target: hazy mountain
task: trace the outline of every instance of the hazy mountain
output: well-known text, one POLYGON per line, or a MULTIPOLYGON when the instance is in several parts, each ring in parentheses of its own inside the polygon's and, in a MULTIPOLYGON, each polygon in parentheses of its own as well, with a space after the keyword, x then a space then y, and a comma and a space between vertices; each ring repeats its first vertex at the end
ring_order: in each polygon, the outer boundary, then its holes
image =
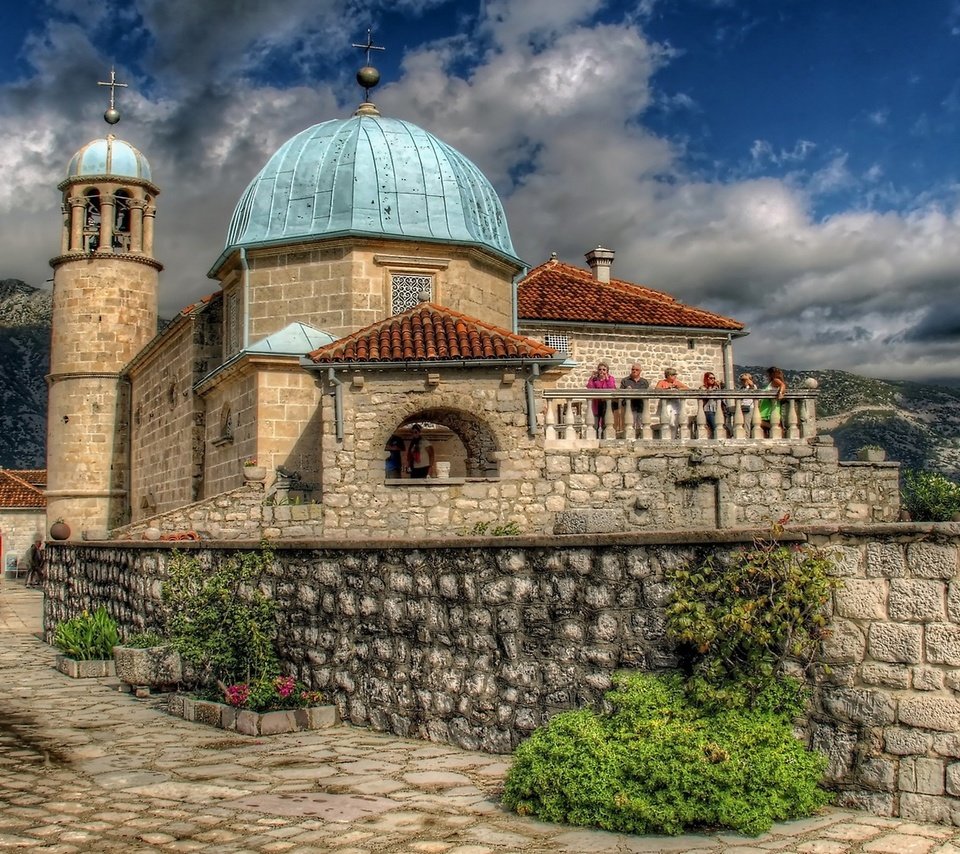
MULTIPOLYGON (((929 468, 960 476, 960 388, 921 383, 876 380, 841 371, 784 371, 789 385, 796 388, 806 377, 815 377, 821 390, 817 405, 820 432, 832 434, 843 459, 853 459, 861 446, 874 443, 887 449, 888 457, 912 468, 929 468)), ((51 294, 14 279, 0 279, 0 467, 27 468, 45 466, 46 375, 49 365, 51 294)), ((764 376, 764 367, 738 366, 735 374, 750 370, 758 380, 764 376)))
MULTIPOLYGON (((832 435, 843 459, 854 459, 858 449, 865 445, 878 445, 886 449, 889 459, 901 462, 905 467, 937 470, 953 476, 960 475, 960 388, 916 382, 877 380, 838 370, 806 371, 784 370, 789 387, 798 387, 808 376, 817 379, 820 393, 817 403, 818 433, 832 435)), ((737 375, 745 370, 751 372, 762 387, 765 368, 753 366, 735 368, 737 375)))
POLYGON ((45 377, 49 368, 51 294, 29 286, 16 279, 0 279, 0 466, 7 468, 41 468, 45 466, 45 426, 47 395, 45 377))

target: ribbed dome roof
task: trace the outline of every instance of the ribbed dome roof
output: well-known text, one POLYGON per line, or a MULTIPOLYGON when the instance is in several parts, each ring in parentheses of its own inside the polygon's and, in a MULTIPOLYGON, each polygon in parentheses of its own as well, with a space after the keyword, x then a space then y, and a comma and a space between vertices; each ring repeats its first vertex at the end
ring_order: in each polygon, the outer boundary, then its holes
POLYGON ((286 142, 271 158, 245 191, 232 216, 223 257, 237 247, 346 234, 383 236, 480 245, 517 261, 500 200, 488 180, 469 159, 418 126, 401 120, 357 114, 349 119, 327 121, 306 129, 286 142))
POLYGON ((67 178, 102 176, 111 176, 128 177, 151 181, 151 171, 147 160, 140 151, 128 143, 109 134, 106 138, 93 140, 80 149, 68 163, 67 178))

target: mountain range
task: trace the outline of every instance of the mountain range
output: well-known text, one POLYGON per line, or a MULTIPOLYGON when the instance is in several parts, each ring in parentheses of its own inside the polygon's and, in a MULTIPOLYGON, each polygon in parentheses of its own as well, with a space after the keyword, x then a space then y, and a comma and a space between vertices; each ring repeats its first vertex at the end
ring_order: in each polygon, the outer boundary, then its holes
MULTIPOLYGON (((818 433, 832 435, 843 459, 854 459, 860 446, 877 445, 886 449, 888 459, 901 462, 905 468, 929 469, 960 478, 960 389, 927 383, 871 379, 839 370, 802 371, 783 369, 789 386, 795 387, 811 376, 817 381, 821 393, 817 401, 818 433)), ((0 467, 20 469, 45 467, 46 377, 49 367, 51 294, 16 279, 0 279, 0 467)), ((735 375, 747 370, 762 379, 764 366, 736 366, 735 375)))

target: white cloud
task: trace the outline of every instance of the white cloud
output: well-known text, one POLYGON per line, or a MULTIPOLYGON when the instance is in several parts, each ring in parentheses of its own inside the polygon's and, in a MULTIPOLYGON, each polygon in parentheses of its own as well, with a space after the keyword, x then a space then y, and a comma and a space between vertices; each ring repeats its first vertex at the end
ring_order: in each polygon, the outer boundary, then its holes
MULTIPOLYGON (((595 24, 599 0, 496 2, 481 7, 483 39, 475 43, 469 72, 462 73, 464 37, 422 46, 404 55, 401 77, 375 91, 383 113, 414 121, 472 157, 502 192, 518 253, 535 264, 554 251, 573 263, 598 242, 617 250, 615 274, 675 293, 688 302, 728 313, 748 323, 753 333, 736 345, 738 360, 801 367, 840 367, 879 375, 960 374, 957 347, 947 346, 960 270, 959 191, 937 188, 948 201, 895 197, 878 164, 854 176, 845 152, 832 152, 818 169, 811 167, 816 142, 802 138, 784 149, 758 138, 752 149, 749 177, 709 182, 686 171, 679 146, 645 129, 643 118, 650 104, 693 107, 656 91, 654 73, 676 53, 647 39, 637 23, 595 24), (862 189, 870 188, 857 207, 819 222, 812 213, 819 194, 862 189), (878 213, 870 205, 880 197, 907 212, 878 213)), ((328 82, 282 90, 256 83, 256 64, 265 56, 286 50, 311 66, 311 50, 346 55, 358 29, 335 0, 290 0, 281 16, 259 3, 136 0, 132 7, 63 1, 81 19, 127 8, 138 12, 148 49, 139 67, 117 71, 132 86, 120 95, 124 120, 117 131, 147 154, 162 190, 157 223, 158 256, 165 263, 160 303, 166 316, 214 287, 204 276, 223 245, 229 216, 243 188, 282 141, 315 122, 345 115, 342 89, 328 82)), ((55 19, 27 46, 34 76, 0 90, 0 118, 21 130, 0 140, 3 275, 40 285, 50 274, 46 262, 59 248, 59 195, 55 189, 69 156, 83 143, 106 130, 99 118, 106 100, 90 81, 102 80, 110 64, 89 28, 55 19)), ((359 4, 358 17, 369 17, 376 4, 359 4)))

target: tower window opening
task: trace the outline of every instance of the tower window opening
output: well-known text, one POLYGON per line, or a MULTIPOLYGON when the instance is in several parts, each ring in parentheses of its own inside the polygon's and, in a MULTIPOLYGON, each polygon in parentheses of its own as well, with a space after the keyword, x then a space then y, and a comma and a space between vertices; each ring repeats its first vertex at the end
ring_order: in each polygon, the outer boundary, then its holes
POLYGON ((83 232, 83 248, 86 253, 94 251, 99 247, 101 218, 100 194, 97 190, 91 189, 84 194, 85 202, 83 232))
POLYGON ((131 198, 129 193, 124 190, 119 190, 114 197, 115 216, 114 214, 113 247, 125 251, 130 251, 130 219, 131 215, 130 206, 131 198))

